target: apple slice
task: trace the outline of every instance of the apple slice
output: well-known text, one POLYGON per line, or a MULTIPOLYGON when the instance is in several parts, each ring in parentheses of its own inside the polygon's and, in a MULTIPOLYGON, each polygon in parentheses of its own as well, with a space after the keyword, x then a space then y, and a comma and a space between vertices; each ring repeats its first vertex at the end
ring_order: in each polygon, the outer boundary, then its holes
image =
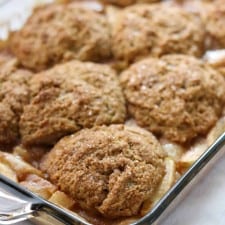
POLYGON ((49 201, 53 203, 62 207, 64 207, 68 209, 70 209, 74 206, 75 202, 76 201, 74 201, 67 195, 63 192, 59 191, 55 191, 57 192, 54 192, 52 196, 49 199, 49 201))
POLYGON ((24 181, 20 182, 21 186, 22 185, 31 191, 46 199, 49 199, 52 195, 57 189, 55 185, 52 184, 48 181, 34 174, 29 174, 24 181))
POLYGON ((176 168, 176 164, 173 159, 172 159, 168 157, 165 160, 165 167, 166 173, 158 189, 152 198, 148 200, 144 203, 142 208, 141 211, 141 215, 144 215, 150 211, 150 210, 162 197, 172 186, 175 182, 177 177, 176 168))
POLYGON ((114 27, 114 23, 115 25, 117 21, 117 18, 119 14, 121 11, 121 9, 115 6, 109 5, 108 4, 105 8, 107 18, 112 29, 114 27))
POLYGON ((4 164, 1 162, 0 165, 0 174, 1 174, 16 182, 19 180, 17 180, 17 176, 16 174, 8 165, 4 164))
POLYGON ((205 55, 204 56, 205 61, 217 70, 223 75, 225 76, 225 51, 224 49, 222 50, 217 50, 207 51, 205 55))
POLYGON ((9 153, 4 152, 0 152, 0 161, 9 166, 17 175, 19 181, 23 180, 26 175, 31 174, 35 174, 39 176, 42 176, 42 172, 39 170, 33 167, 29 164, 25 162, 19 157, 9 153))
POLYGON ((211 65, 215 67, 225 67, 225 51, 224 49, 222 50, 217 50, 207 51, 205 55, 204 56, 205 61, 211 65))
POLYGON ((222 117, 222 118, 218 120, 216 124, 211 130, 207 136, 207 142, 209 146, 224 132, 225 132, 225 117, 222 117))
MULTIPOLYGON (((120 221, 116 222, 116 225, 127 225, 135 223, 138 219, 141 219, 138 217, 132 217, 128 218, 124 218, 120 221)), ((115 225, 115 223, 112 224, 115 225)))
POLYGON ((135 120, 134 119, 130 119, 126 121, 125 124, 127 126, 135 127, 139 127, 140 128, 137 124, 135 120))
POLYGON ((160 186, 155 195, 153 199, 153 205, 158 202, 163 195, 170 189, 175 182, 176 180, 176 165, 173 159, 172 159, 168 157, 168 158, 165 159, 166 174, 165 175, 160 186))
POLYGON ((179 162, 178 163, 178 171, 182 172, 191 166, 204 152, 208 148, 208 144, 206 140, 204 139, 199 139, 192 145, 190 149, 183 154, 179 162))
POLYGON ((167 156, 174 160, 176 162, 178 162, 185 151, 185 150, 181 145, 168 141, 164 139, 162 140, 160 140, 161 146, 162 144, 162 147, 167 154, 167 156))

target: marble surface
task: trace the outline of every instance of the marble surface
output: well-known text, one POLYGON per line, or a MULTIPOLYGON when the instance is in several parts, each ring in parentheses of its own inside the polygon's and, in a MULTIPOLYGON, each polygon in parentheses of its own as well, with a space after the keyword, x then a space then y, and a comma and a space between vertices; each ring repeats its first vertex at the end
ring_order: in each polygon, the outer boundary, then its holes
MULTIPOLYGON (((164 220, 157 225, 225 225, 225 196, 224 192, 225 188, 225 155, 223 154, 220 158, 218 162, 214 164, 211 170, 204 173, 204 175, 198 183, 193 186, 191 190, 188 194, 171 213, 166 216, 164 220)), ((21 1, 15 0, 10 0, 6 1, 0 0, 0 25, 2 28, 0 31, 0 38, 5 38, 7 35, 7 27, 3 24, 9 24, 10 28, 14 30, 19 27, 21 22, 25 21, 27 17, 31 12, 34 4, 40 3, 40 1, 30 0, 25 0, 21 1)), ((22 222, 16 225, 28 225, 32 223, 26 222, 22 222)))

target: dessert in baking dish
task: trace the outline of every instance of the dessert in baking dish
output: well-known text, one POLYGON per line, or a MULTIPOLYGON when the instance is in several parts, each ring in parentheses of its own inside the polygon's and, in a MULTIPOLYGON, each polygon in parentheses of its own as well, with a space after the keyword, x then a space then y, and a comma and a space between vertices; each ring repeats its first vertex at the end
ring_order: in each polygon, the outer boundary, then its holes
POLYGON ((135 118, 139 125, 143 126, 157 135, 173 141, 182 143, 191 141, 194 137, 206 134, 219 118, 222 112, 222 108, 225 98, 225 82, 223 76, 215 70, 201 61, 191 56, 179 55, 167 55, 158 59, 154 58, 148 58, 134 64, 128 69, 121 74, 121 81, 128 104, 128 108, 131 115, 135 118))
POLYGON ((204 25, 199 17, 178 7, 170 6, 159 4, 148 5, 146 4, 137 5, 128 7, 121 12, 115 22, 112 32, 112 50, 116 59, 125 63, 125 64, 129 64, 141 58, 148 56, 159 56, 170 53, 181 53, 190 55, 201 56, 204 51, 204 40, 205 36, 204 25))
POLYGON ((0 54, 0 146, 5 145, 15 144, 15 143, 19 138, 19 122, 20 116, 23 111, 23 106, 29 101, 29 97, 28 82, 32 75, 30 71, 23 69, 18 69, 18 62, 16 58, 12 56, 5 52, 0 54))
POLYGON ((37 74, 30 80, 30 90, 31 100, 24 108, 23 114, 21 115, 20 126, 21 137, 24 144, 54 144, 60 138, 86 127, 91 127, 97 125, 119 123, 123 123, 126 116, 125 102, 119 82, 118 78, 113 70, 109 66, 91 63, 87 63, 75 61, 56 66, 49 70, 37 74))
MULTIPOLYGON (((145 215, 173 184, 182 173, 186 170, 225 129, 224 109, 225 83, 224 78, 221 74, 223 62, 212 64, 218 71, 214 70, 204 61, 193 56, 202 56, 205 50, 205 41, 209 44, 209 27, 201 13, 192 13, 184 8, 172 6, 163 3, 147 4, 154 1, 104 1, 128 7, 118 7, 92 2, 91 7, 87 7, 87 1, 58 1, 70 3, 48 5, 38 8, 21 30, 11 35, 7 43, 10 54, 0 54, 0 146, 0 172, 34 192, 55 203, 72 210, 95 225, 127 225, 145 215), (127 68, 119 74, 109 67, 118 65, 120 69, 127 68), (3 152, 8 144, 12 144, 12 153, 3 152), (38 73, 32 74, 29 69, 38 73)), ((223 46, 219 40, 220 35, 214 20, 208 17, 216 30, 210 39, 215 38, 211 43, 218 43, 218 49, 223 46)))
POLYGON ((111 45, 109 28, 105 17, 94 11, 71 4, 53 4, 36 9, 22 29, 12 35, 10 42, 10 47, 12 51, 18 58, 22 65, 33 70, 38 71, 45 69, 57 63, 68 61, 72 59, 78 59, 84 61, 97 61, 106 60, 111 54, 110 45, 111 45))

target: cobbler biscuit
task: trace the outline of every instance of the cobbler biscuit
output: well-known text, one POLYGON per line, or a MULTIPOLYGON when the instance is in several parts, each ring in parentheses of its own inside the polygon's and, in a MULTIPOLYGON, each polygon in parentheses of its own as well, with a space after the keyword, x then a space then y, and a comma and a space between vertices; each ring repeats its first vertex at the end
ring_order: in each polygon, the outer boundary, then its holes
POLYGON ((146 128, 156 134, 177 142, 185 143, 198 135, 205 134, 215 123, 221 114, 223 108, 225 96, 225 82, 223 76, 209 66, 205 64, 201 61, 191 56, 181 55, 166 55, 159 59, 155 58, 148 58, 133 65, 121 74, 121 81, 128 103, 129 112, 136 120, 139 125, 146 128))
POLYGON ((216 3, 209 4, 208 7, 205 7, 202 12, 202 16, 205 23, 207 35, 209 43, 210 48, 213 49, 225 48, 225 1, 223 2, 218 1, 216 5, 216 3))
POLYGON ((86 127, 90 127, 97 125, 116 123, 123 123, 126 115, 125 102, 119 83, 117 76, 111 68, 105 65, 90 63, 84 63, 76 61, 71 61, 35 75, 30 83, 31 95, 31 102, 24 108, 24 112, 21 117, 20 128, 23 144, 53 144, 61 137, 72 133, 86 127))
POLYGON ((4 53, 0 53, 0 102, 1 106, 0 113, 1 117, 0 122, 0 145, 8 144, 12 144, 19 138, 19 134, 18 125, 20 116, 23 111, 24 105, 28 103, 29 99, 29 94, 28 83, 31 77, 32 73, 26 70, 18 68, 18 62, 15 58, 8 54, 4 53))
POLYGON ((160 56, 164 54, 175 53, 181 53, 198 56, 202 56, 204 49, 204 42, 205 34, 204 27, 200 18, 197 16, 178 7, 161 4, 155 4, 151 5, 143 4, 131 6, 121 11, 121 12, 113 27, 112 35, 113 41, 113 52, 117 60, 126 62, 128 64, 148 55, 155 56, 160 56))
POLYGON ((0 102, 0 141, 0 145, 6 144, 10 144, 16 141, 18 137, 18 130, 17 121, 15 116, 13 112, 10 107, 6 104, 0 102))
POLYGON ((74 4, 53 4, 36 9, 21 30, 13 34, 10 40, 11 49, 25 67, 38 71, 45 69, 52 66, 57 63, 67 61, 71 59, 78 59, 82 61, 95 61, 104 60, 109 57, 111 53, 110 48, 110 34, 106 18, 102 15, 96 12, 83 7, 79 7, 74 4))
POLYGON ((153 196, 163 178, 165 172, 164 163, 164 153, 159 143, 152 134, 142 129, 129 127, 122 125, 112 125, 108 127, 104 126, 90 129, 85 129, 73 135, 64 138, 58 142, 44 160, 41 166, 42 170, 48 174, 51 181, 60 187, 60 189, 67 193, 84 209, 94 212, 101 213, 104 217, 113 218, 136 215, 138 214, 143 202, 147 200, 153 196))
POLYGON ((172 1, 173 4, 177 4, 179 6, 183 8, 187 11, 192 12, 199 15, 201 18, 204 24, 206 32, 206 48, 209 49, 216 49, 225 48, 225 30, 224 26, 225 20, 225 0, 207 0, 203 1, 197 0, 184 0, 182 1, 172 1))

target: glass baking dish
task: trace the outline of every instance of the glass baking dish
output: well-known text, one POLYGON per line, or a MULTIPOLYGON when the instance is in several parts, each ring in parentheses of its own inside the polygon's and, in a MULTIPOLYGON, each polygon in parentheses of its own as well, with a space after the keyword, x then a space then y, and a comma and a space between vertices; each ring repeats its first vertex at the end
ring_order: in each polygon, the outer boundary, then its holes
MULTIPOLYGON (((45 200, 12 181, 0 174, 0 224, 12 224, 29 219, 32 224, 46 225, 51 224, 86 225, 91 225, 79 216, 65 209, 59 207, 45 200), (4 212, 1 205, 2 200, 9 202, 6 208, 4 203, 4 212)), ((182 176, 175 184, 159 201, 152 209, 149 213, 139 220, 130 225, 155 225, 162 221, 166 216, 188 193, 193 186, 197 184, 206 173, 225 152, 225 132, 200 156, 200 157, 182 176)))
MULTIPOLYGON (((59 207, 43 199, 0 174, 0 224, 13 224, 22 221, 29 220, 29 224, 38 224, 42 225, 55 224, 65 224, 86 225, 90 224, 78 215, 68 210, 59 207), (12 208, 7 205, 6 209, 1 206, 3 200, 13 204, 12 208)), ((149 213, 139 220, 131 224, 133 225, 154 225, 158 224, 166 218, 166 216, 188 193, 193 187, 215 163, 221 154, 225 153, 225 132, 206 150, 203 154, 182 176, 175 184, 161 199, 151 210, 149 213)), ((17 29, 17 19, 19 18, 24 22, 30 12, 29 9, 23 18, 20 13, 15 16, 14 23, 9 24, 11 30, 17 29)), ((9 0, 8 1, 2 1, 3 6, 9 3, 9 0)), ((7 30, 5 30, 5 34, 3 31, 2 37, 6 37, 7 30)), ((12 2, 17 2, 14 0, 10 0, 12 2)))

